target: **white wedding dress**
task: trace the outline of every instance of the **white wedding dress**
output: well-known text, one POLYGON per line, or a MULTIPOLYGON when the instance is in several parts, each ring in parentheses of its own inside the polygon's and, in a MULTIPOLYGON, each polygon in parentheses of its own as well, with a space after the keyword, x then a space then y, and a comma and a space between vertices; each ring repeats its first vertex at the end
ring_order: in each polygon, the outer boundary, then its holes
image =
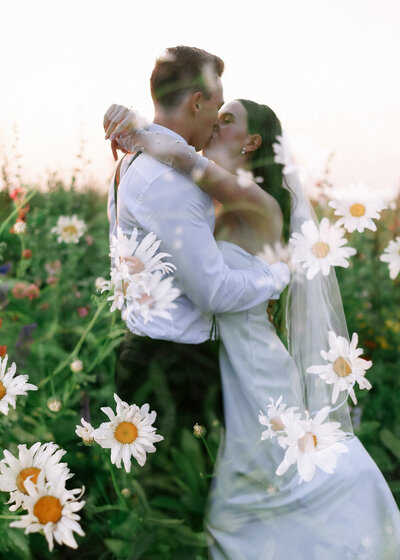
MULTIPOLYGON (((340 455, 335 472, 329 475, 318 469, 312 481, 300 484, 296 468, 292 466, 283 477, 278 477, 275 472, 285 453, 275 440, 260 441, 260 436, 264 428, 258 421, 259 410, 265 411, 271 397, 276 400, 281 394, 286 405, 295 405, 298 379, 295 365, 266 316, 267 301, 248 311, 222 314, 216 318, 221 342, 220 359, 226 427, 225 439, 221 444, 209 498, 206 520, 210 559, 218 560, 400 560, 400 514, 394 499, 382 474, 357 437, 345 441, 350 452, 340 455)), ((259 266, 260 260, 231 243, 219 242, 225 260, 229 267, 245 269, 259 266)))

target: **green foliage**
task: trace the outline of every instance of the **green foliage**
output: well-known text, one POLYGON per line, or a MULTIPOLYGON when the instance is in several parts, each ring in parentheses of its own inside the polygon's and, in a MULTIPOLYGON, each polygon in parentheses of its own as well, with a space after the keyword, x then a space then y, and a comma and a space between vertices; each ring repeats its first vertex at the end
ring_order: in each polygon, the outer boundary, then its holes
MULTIPOLYGON (((181 417, 190 418, 190 410, 178 411, 168 390, 161 364, 149 355, 151 375, 142 390, 144 398, 162 392, 159 428, 166 440, 158 444, 156 453, 149 456, 143 469, 134 464, 130 474, 109 464, 109 450, 80 444, 74 431, 82 416, 97 426, 105 420, 100 406, 113 406, 115 350, 122 340, 125 328, 118 315, 109 313, 106 297, 95 292, 96 277, 107 277, 109 270, 108 223, 106 215, 106 198, 93 190, 78 191, 56 183, 45 193, 35 192, 29 203, 26 234, 19 236, 9 231, 18 212, 7 190, 0 192, 0 225, 14 212, 13 217, 3 228, 0 241, 0 266, 10 263, 11 269, 0 277, 0 347, 6 346, 10 361, 16 361, 19 373, 27 373, 40 390, 17 399, 17 408, 1 418, 0 447, 16 453, 17 444, 54 441, 67 452, 64 458, 75 475, 67 484, 68 489, 84 485, 86 489, 81 524, 86 534, 85 538, 77 537, 79 552, 57 546, 52 554, 41 534, 25 535, 22 530, 7 528, 14 515, 4 503, 8 496, 4 493, 0 516, 0 557, 25 560, 76 558, 110 560, 114 559, 145 560, 202 560, 208 558, 203 520, 213 463, 202 442, 179 422, 181 417), (87 232, 77 244, 59 244, 51 230, 60 215, 73 215, 87 222, 87 232), (14 297, 13 290, 19 281, 39 286, 39 297, 32 299, 14 297), (81 359, 84 365, 82 372, 73 373, 69 365, 74 358, 81 359), (48 400, 55 397, 62 402, 58 413, 49 409, 48 400), (22 255, 27 248, 33 253, 29 259, 22 255)), ((337 269, 350 334, 357 332, 366 357, 374 362, 367 375, 374 387, 371 391, 357 391, 358 405, 352 411, 358 435, 386 477, 396 498, 400 501, 400 320, 398 314, 400 299, 400 280, 390 281, 387 266, 378 259, 390 239, 398 235, 397 209, 384 212, 376 233, 369 232, 349 234, 349 244, 358 250, 348 269, 337 269)), ((211 455, 216 456, 221 431, 214 410, 219 381, 210 376, 204 402, 204 416, 208 423, 207 443, 211 455)), ((335 220, 325 204, 316 208, 320 218, 326 215, 335 220)), ((207 376, 207 362, 202 375, 207 376)))

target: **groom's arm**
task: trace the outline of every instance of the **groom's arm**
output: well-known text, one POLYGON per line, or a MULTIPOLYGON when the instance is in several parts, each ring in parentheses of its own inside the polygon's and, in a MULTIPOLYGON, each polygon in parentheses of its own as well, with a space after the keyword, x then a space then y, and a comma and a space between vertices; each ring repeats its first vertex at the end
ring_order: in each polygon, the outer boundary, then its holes
POLYGON ((281 262, 271 266, 263 262, 257 263, 257 270, 248 270, 232 269, 225 264, 223 257, 214 239, 206 213, 210 211, 209 197, 204 193, 185 176, 170 169, 150 184, 135 210, 135 217, 147 230, 155 232, 163 244, 162 249, 172 255, 171 260, 176 266, 181 289, 201 310, 217 314, 225 312, 234 312, 248 309, 268 299, 277 299, 289 280, 289 272, 287 266, 281 262))

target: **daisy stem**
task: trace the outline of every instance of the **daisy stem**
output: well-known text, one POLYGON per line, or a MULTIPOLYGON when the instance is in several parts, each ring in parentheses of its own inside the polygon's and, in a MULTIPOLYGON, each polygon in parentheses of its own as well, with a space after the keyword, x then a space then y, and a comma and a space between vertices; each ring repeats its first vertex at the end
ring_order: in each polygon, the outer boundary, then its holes
POLYGON ((92 319, 89 323, 77 344, 72 352, 68 356, 54 371, 51 377, 49 376, 42 380, 38 385, 38 387, 42 387, 53 377, 59 373, 78 355, 81 348, 86 339, 87 336, 97 321, 102 312, 108 303, 105 298, 101 303, 97 309, 95 314, 92 319))
POLYGON ((111 458, 107 456, 108 461, 108 465, 110 472, 113 485, 116 494, 119 501, 123 507, 123 509, 128 509, 128 508, 118 487, 117 482, 115 476, 113 465, 110 459, 111 458))
POLYGON ((33 189, 24 199, 20 204, 15 207, 15 208, 10 214, 2 223, 0 226, 0 236, 7 224, 17 215, 19 210, 36 194, 37 189, 33 189))
POLYGON ((20 516, 18 515, 0 515, 0 519, 15 520, 21 519, 20 518, 20 516))
POLYGON ((201 439, 206 449, 212 463, 215 468, 216 463, 215 460, 215 459, 204 436, 205 435, 200 435, 201 439))

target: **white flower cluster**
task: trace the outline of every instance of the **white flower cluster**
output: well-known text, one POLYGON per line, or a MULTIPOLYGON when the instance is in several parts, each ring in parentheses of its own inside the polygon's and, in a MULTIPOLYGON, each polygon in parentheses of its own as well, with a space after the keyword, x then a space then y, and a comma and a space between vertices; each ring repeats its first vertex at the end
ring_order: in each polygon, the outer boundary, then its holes
POLYGON ((341 441, 345 439, 346 435, 340 428, 340 422, 324 422, 330 411, 330 407, 323 408, 312 419, 307 410, 303 418, 297 407, 288 408, 282 402, 282 395, 276 402, 272 399, 265 416, 260 410, 259 422, 267 428, 260 437, 264 440, 276 437, 279 444, 285 451, 284 459, 279 465, 276 471, 277 476, 283 476, 291 465, 296 465, 300 478, 299 482, 309 482, 314 477, 317 467, 327 473, 334 473, 339 455, 349 450, 341 441))
POLYGON ((156 418, 156 411, 149 412, 150 407, 147 403, 140 407, 134 404, 129 405, 114 394, 114 398, 116 402, 116 413, 109 407, 100 408, 108 417, 110 421, 103 423, 96 429, 83 419, 81 419, 82 425, 76 425, 76 433, 87 445, 94 441, 102 447, 111 449, 111 462, 121 469, 121 461, 127 473, 131 471, 131 457, 135 458, 139 465, 143 466, 146 461, 146 453, 152 453, 156 451, 154 443, 163 440, 163 436, 156 434, 156 428, 152 425, 156 418))
POLYGON ((58 243, 72 243, 76 244, 85 232, 87 227, 84 221, 79 219, 76 215, 71 216, 59 216, 56 226, 51 229, 51 233, 54 233, 58 235, 57 239, 58 243))
POLYGON ((180 294, 179 290, 173 287, 173 277, 162 278, 164 273, 172 272, 176 268, 172 263, 164 262, 163 258, 171 256, 167 253, 156 253, 161 243, 154 233, 149 233, 140 243, 137 239, 138 232, 135 227, 130 238, 124 235, 120 227, 117 227, 117 236, 113 235, 110 247, 110 254, 113 264, 110 275, 111 279, 101 284, 101 292, 109 291, 113 294, 107 299, 112 302, 110 310, 120 310, 124 319, 131 313, 142 316, 145 323, 155 316, 170 318, 169 309, 174 308, 173 300, 180 294))
MULTIPOLYGON (((279 444, 286 451, 284 459, 275 472, 279 475, 283 475, 291 465, 296 463, 300 477, 300 481, 310 481, 313 477, 317 466, 325 472, 330 473, 334 472, 339 454, 349 450, 339 442, 347 436, 340 428, 340 422, 323 422, 333 409, 329 406, 322 409, 312 419, 307 411, 303 419, 297 407, 286 408, 281 395, 275 403, 271 397, 266 416, 260 411, 259 422, 268 428, 260 434, 263 441, 276 437, 279 444)), ((331 330, 328 334, 330 347, 328 351, 323 350, 319 351, 326 363, 322 365, 313 365, 307 368, 307 373, 317 375, 329 385, 333 385, 332 398, 332 404, 336 403, 340 392, 346 391, 356 405, 357 401, 354 391, 354 387, 357 382, 360 389, 371 389, 371 384, 365 377, 365 371, 372 366, 372 362, 359 357, 364 351, 357 347, 359 337, 354 332, 350 343, 345 337, 338 336, 331 330)))
POLYGON ((79 500, 83 493, 84 489, 78 488, 71 490, 66 489, 66 481, 74 475, 70 473, 67 463, 60 463, 61 459, 66 452, 60 448, 54 442, 46 443, 37 442, 29 448, 24 444, 18 446, 18 456, 14 456, 8 450, 4 450, 4 459, 0 461, 0 491, 11 493, 8 502, 11 511, 15 511, 21 507, 27 513, 18 520, 12 522, 9 526, 25 529, 25 533, 43 532, 47 540, 50 551, 54 548, 54 540, 60 544, 64 544, 72 548, 78 548, 73 534, 74 532, 84 537, 84 533, 78 522, 81 517, 75 513, 82 508, 85 502, 79 500))

